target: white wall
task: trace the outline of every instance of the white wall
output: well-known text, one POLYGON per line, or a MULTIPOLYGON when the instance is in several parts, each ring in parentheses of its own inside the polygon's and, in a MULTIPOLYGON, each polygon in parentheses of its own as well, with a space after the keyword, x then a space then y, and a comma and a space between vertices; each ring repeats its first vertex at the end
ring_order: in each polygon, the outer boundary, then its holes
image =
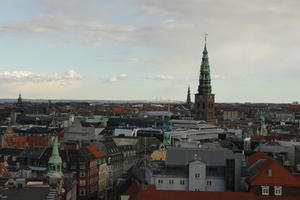
POLYGON ((188 178, 183 177, 179 177, 165 176, 166 177, 158 175, 153 178, 153 180, 155 185, 158 190, 188 190, 188 178), (160 182, 161 180, 162 182, 162 183, 160 182))
POLYGON ((192 191, 205 191, 206 189, 206 164, 203 162, 199 160, 194 160, 196 161, 192 161, 189 165, 189 190, 192 191))
POLYGON ((206 191, 221 191, 225 192, 225 181, 223 177, 218 178, 216 177, 207 177, 206 182, 206 191))

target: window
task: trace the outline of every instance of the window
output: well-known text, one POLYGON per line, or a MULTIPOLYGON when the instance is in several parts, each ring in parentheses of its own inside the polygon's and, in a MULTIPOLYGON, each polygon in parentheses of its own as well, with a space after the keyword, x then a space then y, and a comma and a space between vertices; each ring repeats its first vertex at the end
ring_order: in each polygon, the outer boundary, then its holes
POLYGON ((86 181, 84 180, 80 180, 80 186, 86 186, 86 181))
POLYGON ((282 186, 274 186, 274 195, 277 196, 281 196, 282 194, 282 186))
POLYGON ((163 184, 163 180, 162 179, 158 179, 158 184, 163 184))
POLYGON ((85 196, 86 194, 86 190, 84 189, 80 189, 80 196, 85 196))
POLYGON ((269 186, 262 186, 262 195, 269 195, 269 186))
POLYGON ((169 184, 174 184, 174 180, 169 180, 169 184))
POLYGON ((183 185, 185 184, 185 180, 180 180, 180 184, 183 185))
POLYGON ((207 180, 207 186, 211 186, 212 184, 211 180, 207 180))
POLYGON ((86 175, 84 171, 81 171, 80 173, 80 177, 85 177, 86 175))
POLYGON ((195 178, 200 178, 200 173, 195 173, 195 178))

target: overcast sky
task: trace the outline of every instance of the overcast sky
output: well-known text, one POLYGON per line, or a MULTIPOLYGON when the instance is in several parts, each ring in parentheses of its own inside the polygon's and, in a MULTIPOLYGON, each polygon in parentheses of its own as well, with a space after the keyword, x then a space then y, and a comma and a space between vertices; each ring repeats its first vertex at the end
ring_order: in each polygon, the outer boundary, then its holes
POLYGON ((16 98, 20 90, 24 98, 53 99, 76 99, 139 100, 186 100, 187 86, 191 84, 191 94, 196 93, 204 41, 204 33, 208 33, 207 44, 211 69, 213 93, 216 93, 216 102, 285 102, 300 101, 300 93, 298 89, 300 82, 300 11, 300 1, 292 0, 254 0, 248 1, 232 0, 95 0, 0 0, 0 98, 16 98))

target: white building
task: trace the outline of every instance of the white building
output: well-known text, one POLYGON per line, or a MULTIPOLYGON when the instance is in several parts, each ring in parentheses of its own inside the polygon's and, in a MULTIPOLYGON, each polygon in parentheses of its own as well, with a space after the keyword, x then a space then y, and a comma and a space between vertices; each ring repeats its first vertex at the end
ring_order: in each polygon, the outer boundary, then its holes
POLYGON ((198 191, 240 191, 240 184, 242 157, 242 153, 235 153, 229 150, 221 148, 213 149, 200 149, 193 148, 189 149, 185 148, 172 148, 167 150, 167 160, 164 162, 153 162, 149 164, 146 170, 146 182, 149 184, 154 184, 158 190, 175 190, 198 191))

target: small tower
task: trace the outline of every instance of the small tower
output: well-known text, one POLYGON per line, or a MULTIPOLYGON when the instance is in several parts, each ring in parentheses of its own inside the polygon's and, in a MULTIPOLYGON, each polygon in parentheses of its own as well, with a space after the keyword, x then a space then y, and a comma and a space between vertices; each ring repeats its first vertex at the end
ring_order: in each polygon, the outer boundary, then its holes
POLYGON ((189 84, 187 94, 187 98, 186 103, 189 108, 191 108, 191 99, 190 90, 190 86, 189 84))
POLYGON ((20 92, 19 95, 16 105, 18 107, 22 107, 23 105, 21 94, 20 92))
POLYGON ((261 120, 261 124, 260 135, 263 136, 267 136, 268 135, 268 131, 266 127, 265 120, 265 118, 262 112, 260 116, 261 120))
POLYGON ((206 39, 207 33, 205 36, 205 43, 204 48, 201 65, 200 68, 200 74, 199 81, 198 92, 195 96, 195 119, 198 120, 204 120, 208 122, 209 123, 215 123, 215 117, 214 106, 215 96, 212 92, 211 81, 210 72, 210 68, 208 56, 208 53, 206 45, 206 39))
POLYGON ((50 184, 58 183, 58 181, 62 178, 63 174, 61 170, 62 164, 62 160, 59 154, 58 141, 58 137, 56 136, 54 140, 54 141, 52 149, 52 154, 48 162, 48 171, 47 176, 48 176, 50 180, 50 184))

